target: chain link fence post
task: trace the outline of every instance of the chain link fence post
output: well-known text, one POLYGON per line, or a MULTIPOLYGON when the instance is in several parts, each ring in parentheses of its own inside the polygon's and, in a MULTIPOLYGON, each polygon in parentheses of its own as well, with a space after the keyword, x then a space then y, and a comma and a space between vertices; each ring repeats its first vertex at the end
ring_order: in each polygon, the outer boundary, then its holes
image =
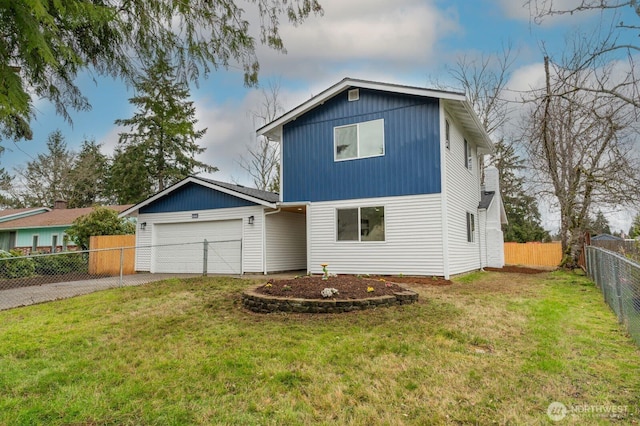
POLYGON ((119 275, 119 279, 120 287, 124 286, 123 285, 123 281, 124 261, 124 248, 120 248, 120 260, 119 275))
POLYGON ((208 242, 205 238, 203 245, 203 276, 207 276, 208 252, 208 242))

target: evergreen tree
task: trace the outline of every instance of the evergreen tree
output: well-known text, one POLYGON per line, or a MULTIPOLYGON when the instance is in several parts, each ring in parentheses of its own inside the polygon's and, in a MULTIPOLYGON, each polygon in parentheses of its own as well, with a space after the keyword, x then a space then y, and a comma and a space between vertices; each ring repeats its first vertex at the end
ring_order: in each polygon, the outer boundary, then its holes
POLYGON ((133 145, 125 148, 121 147, 117 147, 112 160, 112 164, 109 170, 106 189, 109 199, 113 200, 118 204, 134 204, 153 195, 154 184, 151 176, 146 169, 144 147, 140 145, 133 145))
POLYGON ((69 200, 73 185, 70 173, 75 162, 75 153, 69 150, 61 132, 57 130, 50 134, 47 141, 48 152, 44 154, 38 154, 35 160, 27 162, 26 168, 17 168, 17 185, 11 190, 15 200, 14 204, 25 207, 53 207, 55 200, 69 200))
POLYGON ((634 239, 640 237, 640 213, 635 216, 629 231, 629 238, 633 238, 634 239))
MULTIPOLYGON (((166 55, 162 54, 153 63, 146 67, 146 73, 135 84, 136 95, 128 100, 138 108, 132 118, 116 120, 116 124, 128 127, 131 131, 120 134, 119 141, 120 152, 114 162, 114 166, 123 173, 120 185, 139 185, 151 183, 151 187, 145 187, 147 195, 164 189, 198 170, 212 172, 218 169, 194 159, 195 155, 202 153, 205 149, 198 146, 196 140, 204 135, 206 129, 197 130, 193 102, 187 100, 189 96, 188 85, 176 79, 176 70, 166 55), (138 175, 142 170, 132 170, 133 165, 144 170, 151 177, 151 181, 134 182, 133 175, 138 175), (125 164, 116 164, 120 161, 125 164)), ((142 198, 130 201, 141 201, 142 198)))
POLYGON ((6 0, 0 2, 0 136, 17 139, 32 137, 30 123, 35 114, 32 97, 48 99, 62 117, 70 121, 70 110, 85 110, 90 108, 89 102, 74 82, 78 74, 88 69, 99 75, 118 76, 131 83, 142 65, 163 50, 176 57, 182 81, 193 80, 219 67, 228 67, 230 63, 239 65, 244 72, 246 85, 256 84, 259 67, 256 54, 256 35, 262 44, 281 52, 286 52, 279 30, 282 18, 299 25, 311 14, 322 14, 322 9, 316 0, 267 0, 244 2, 232 0, 102 0, 98 1, 88 0, 6 0))
POLYGON ((68 201, 68 207, 73 208, 89 207, 105 201, 105 191, 106 179, 108 168, 108 157, 100 152, 101 145, 92 140, 85 140, 82 144, 81 151, 77 154, 74 165, 70 172, 70 178, 72 187, 68 201))
POLYGON ((524 188, 524 178, 519 173, 524 167, 524 161, 516 153, 514 147, 502 140, 495 144, 495 151, 491 159, 491 163, 496 166, 499 172, 499 182, 504 206, 508 221, 508 225, 503 225, 504 241, 511 242, 550 241, 550 234, 541 226, 539 209, 535 198, 527 193, 524 188))
POLYGON ((610 226, 608 220, 600 210, 599 210, 596 215, 595 219, 591 220, 588 228, 590 229, 591 233, 596 235, 603 234, 611 234, 610 226))

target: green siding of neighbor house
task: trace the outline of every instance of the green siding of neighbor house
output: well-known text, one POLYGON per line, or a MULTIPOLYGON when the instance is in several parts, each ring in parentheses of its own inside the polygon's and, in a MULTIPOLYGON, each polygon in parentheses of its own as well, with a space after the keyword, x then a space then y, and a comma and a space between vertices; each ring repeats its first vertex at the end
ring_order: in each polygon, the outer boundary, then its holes
POLYGON ((10 249, 9 245, 10 233, 8 232, 0 232, 0 249, 3 250, 7 251, 10 249))
MULTIPOLYGON (((60 226, 58 227, 46 227, 22 229, 16 229, 16 238, 15 247, 32 247, 33 239, 33 235, 38 235, 38 247, 51 247, 53 236, 58 235, 57 246, 62 246, 65 233, 68 226, 60 226)), ((0 249, 5 250, 9 250, 9 236, 11 231, 5 230, 7 231, 0 231, 0 249)))

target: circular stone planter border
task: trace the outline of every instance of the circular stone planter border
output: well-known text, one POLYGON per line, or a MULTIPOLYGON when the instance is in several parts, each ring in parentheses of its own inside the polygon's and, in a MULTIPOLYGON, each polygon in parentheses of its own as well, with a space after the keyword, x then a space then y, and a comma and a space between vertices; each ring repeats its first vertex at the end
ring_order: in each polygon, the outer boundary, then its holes
POLYGON ((305 313, 339 313, 383 307, 415 303, 418 299, 417 293, 399 284, 405 290, 389 295, 359 299, 310 299, 281 297, 259 294, 255 290, 265 284, 258 284, 244 291, 242 295, 242 303, 244 307, 251 311, 258 313, 284 312, 305 313))

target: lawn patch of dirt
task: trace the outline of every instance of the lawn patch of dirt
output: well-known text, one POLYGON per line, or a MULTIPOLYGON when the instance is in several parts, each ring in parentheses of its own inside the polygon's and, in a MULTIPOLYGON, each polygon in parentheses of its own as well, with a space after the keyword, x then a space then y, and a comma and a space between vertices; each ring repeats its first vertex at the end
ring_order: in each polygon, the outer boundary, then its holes
POLYGON ((395 282, 423 284, 427 283, 431 284, 444 280, 427 277, 365 277, 350 275, 342 275, 332 276, 323 281, 321 274, 316 276, 304 276, 293 279, 270 279, 266 284, 255 289, 255 293, 280 297, 310 299, 322 299, 321 291, 326 288, 334 288, 339 291, 331 298, 340 300, 359 299, 390 295, 406 290, 395 282))
POLYGON ((512 265, 506 265, 501 268, 485 267, 484 269, 485 271, 502 272, 512 273, 531 274, 538 274, 548 272, 551 270, 547 269, 539 269, 527 267, 512 265))

